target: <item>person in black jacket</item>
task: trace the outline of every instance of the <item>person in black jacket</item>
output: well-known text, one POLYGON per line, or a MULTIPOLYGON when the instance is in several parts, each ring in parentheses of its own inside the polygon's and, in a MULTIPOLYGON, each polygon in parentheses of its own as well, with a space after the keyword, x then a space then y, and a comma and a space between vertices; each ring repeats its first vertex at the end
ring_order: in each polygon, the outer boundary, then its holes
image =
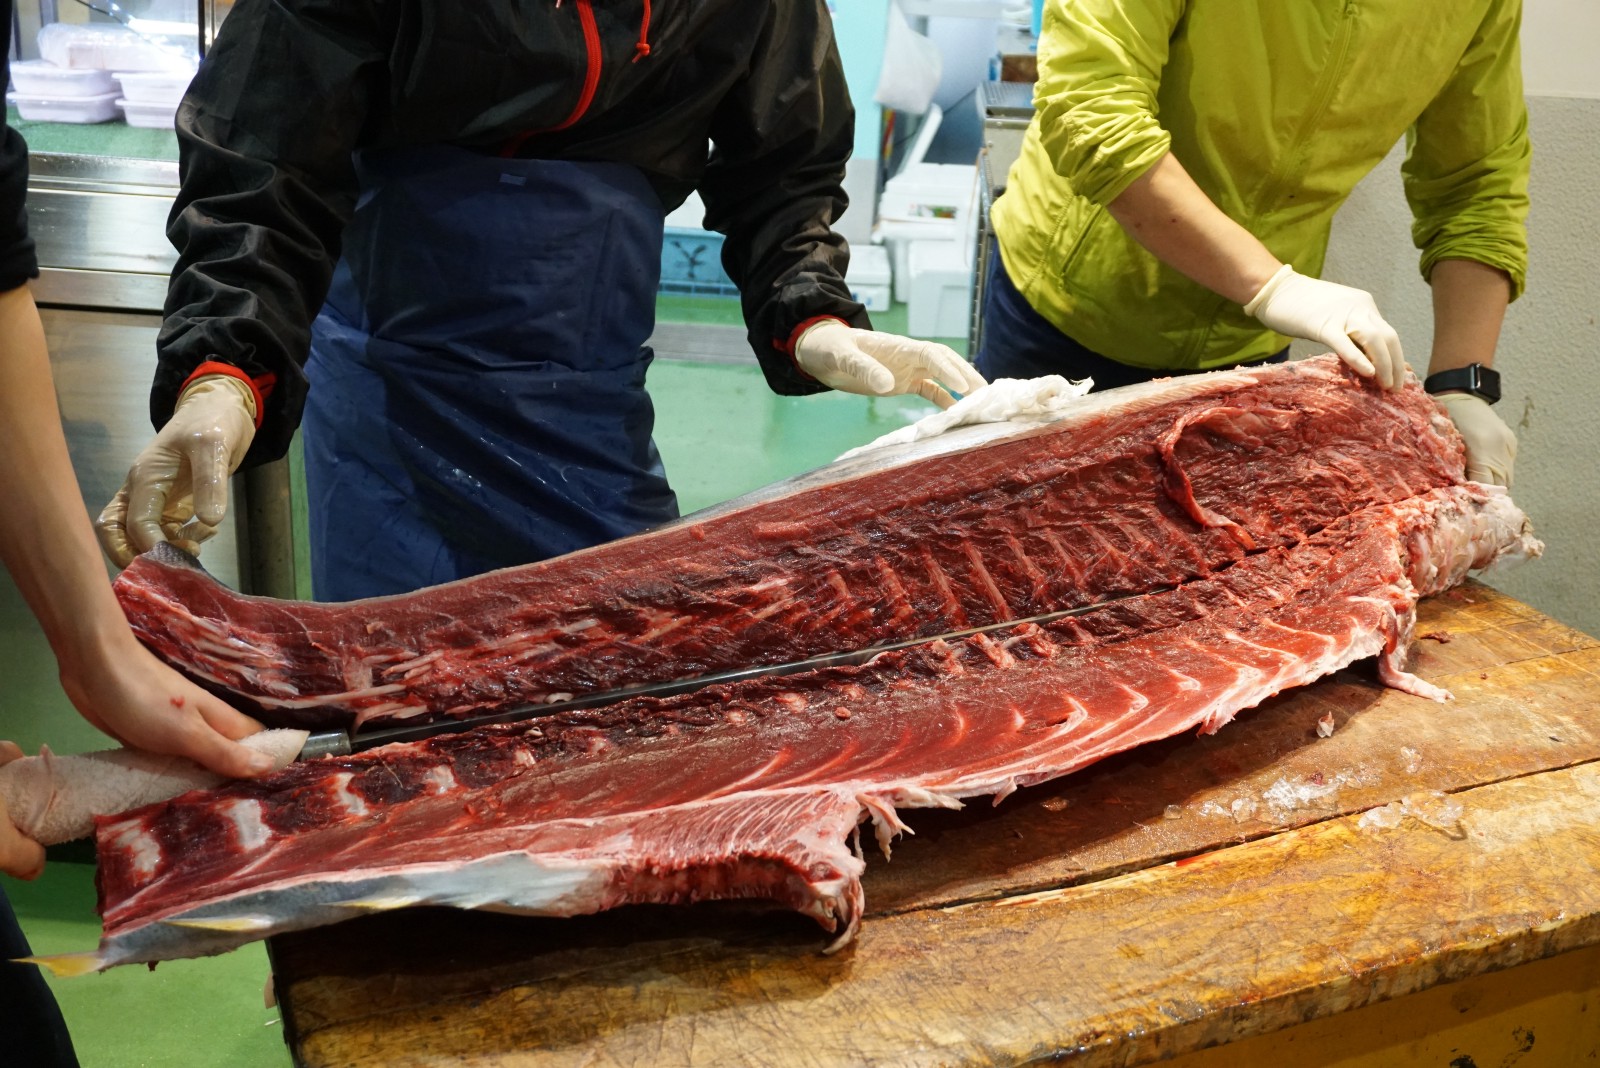
POLYGON ((304 429, 316 596, 334 600, 393 593, 580 549, 675 518, 678 508, 651 437, 653 410, 645 389, 664 214, 698 188, 710 227, 726 235, 722 261, 740 289, 750 342, 775 392, 800 395, 830 387, 870 395, 914 392, 944 406, 983 380, 949 348, 875 332, 842 280, 848 250, 831 225, 846 204, 841 186, 854 120, 824 0, 535 0, 448 4, 432 0, 241 0, 228 17, 178 112, 182 184, 168 232, 179 252, 167 302, 151 409, 159 432, 99 521, 102 545, 120 565, 164 538, 194 548, 222 518, 231 470, 282 456, 297 425, 304 429))

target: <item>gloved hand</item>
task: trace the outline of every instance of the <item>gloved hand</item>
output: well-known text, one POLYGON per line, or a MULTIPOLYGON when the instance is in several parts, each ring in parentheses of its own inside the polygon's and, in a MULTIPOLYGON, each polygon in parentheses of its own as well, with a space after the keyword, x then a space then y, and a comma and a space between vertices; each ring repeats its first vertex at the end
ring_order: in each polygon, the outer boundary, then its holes
MULTIPOLYGON (((32 880, 42 872, 45 862, 45 851, 38 843, 27 837, 13 824, 4 803, 0 801, 0 871, 19 879, 32 880)), ((0 741, 0 766, 22 756, 22 750, 11 741, 0 741)))
POLYGON ((206 375, 195 380, 181 394, 172 417, 134 461, 123 486, 96 521, 97 535, 104 551, 120 567, 126 567, 138 555, 165 539, 197 555, 200 543, 213 535, 226 513, 229 475, 240 465, 255 433, 256 404, 249 387, 229 375, 206 375))
POLYGON ((1284 264, 1244 307, 1244 311, 1278 333, 1319 342, 1338 354, 1351 369, 1364 376, 1373 376, 1384 389, 1398 388, 1404 381, 1406 368, 1398 335, 1380 314, 1371 295, 1365 291, 1301 275, 1284 264))
POLYGON ((1435 399, 1446 412, 1464 439, 1466 447, 1467 477, 1476 481, 1510 488, 1517 447, 1515 434, 1484 400, 1470 393, 1456 392, 1435 395, 1435 399))
POLYGON ((840 391, 872 396, 914 393, 944 409, 956 402, 950 391, 965 395, 987 384, 979 373, 953 350, 941 344, 915 340, 891 334, 854 328, 834 319, 824 319, 807 328, 794 343, 794 357, 799 367, 822 383, 840 391))

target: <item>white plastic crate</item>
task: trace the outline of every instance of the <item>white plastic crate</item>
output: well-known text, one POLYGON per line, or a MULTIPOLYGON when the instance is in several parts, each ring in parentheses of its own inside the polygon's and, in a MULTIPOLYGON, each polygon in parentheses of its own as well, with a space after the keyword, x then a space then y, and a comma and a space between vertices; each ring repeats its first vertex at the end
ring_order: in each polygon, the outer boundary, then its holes
POLYGON ((879 217, 901 220, 955 220, 968 214, 972 206, 977 174, 975 165, 914 163, 906 166, 886 183, 879 200, 879 217))
POLYGON ((114 71, 153 71, 194 70, 198 59, 192 29, 186 40, 145 36, 119 25, 51 22, 38 31, 37 42, 40 56, 60 67, 114 71))
POLYGON ((954 247, 959 243, 960 233, 957 220, 927 219, 898 220, 885 218, 877 222, 876 235, 890 255, 893 299, 906 304, 910 299, 910 270, 908 256, 912 243, 924 241, 942 241, 954 247))

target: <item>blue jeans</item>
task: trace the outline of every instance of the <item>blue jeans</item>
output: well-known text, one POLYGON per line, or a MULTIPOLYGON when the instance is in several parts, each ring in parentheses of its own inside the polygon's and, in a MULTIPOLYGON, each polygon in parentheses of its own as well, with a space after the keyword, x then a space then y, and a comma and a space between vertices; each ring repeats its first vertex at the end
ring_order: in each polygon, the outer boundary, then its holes
MULTIPOLYGON (((1033 378, 1054 374, 1073 380, 1092 378, 1095 392, 1174 375, 1196 373, 1195 369, 1157 369, 1126 365, 1091 351, 1062 332, 1031 307, 1009 279, 997 250, 989 259, 983 310, 983 335, 974 366, 989 380, 1000 378, 1033 378)), ((1286 361, 1289 352, 1286 348, 1268 357, 1240 364, 1249 366, 1286 361)))

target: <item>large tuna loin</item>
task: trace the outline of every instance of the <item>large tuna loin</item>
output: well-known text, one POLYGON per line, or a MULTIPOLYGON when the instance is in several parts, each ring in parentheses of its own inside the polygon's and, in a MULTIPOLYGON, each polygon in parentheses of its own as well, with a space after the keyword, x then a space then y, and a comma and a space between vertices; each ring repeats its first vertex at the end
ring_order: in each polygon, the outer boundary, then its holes
POLYGON ((1460 441, 1420 388, 1389 395, 1363 388, 1331 357, 1264 369, 1201 375, 1090 395, 1057 422, 1036 428, 975 427, 824 468, 646 534, 526 567, 510 569, 402 596, 330 605, 240 597, 169 554, 148 554, 125 571, 116 584, 123 608, 143 640, 175 666, 276 726, 374 725, 396 717, 450 716, 928 636, 1037 615, 1200 578, 1255 551, 1295 544, 1343 516, 1457 483, 1463 477, 1460 441))
MULTIPOLYGON (((882 487, 872 509, 837 491, 836 508, 879 517, 926 510, 915 536, 945 546, 944 521, 986 548, 971 560, 999 592, 942 608, 961 622, 1120 594, 1122 599, 1082 615, 884 654, 865 665, 713 687, 315 762, 101 820, 97 828, 104 941, 76 964, 89 968, 222 951, 245 941, 381 909, 429 903, 547 915, 585 914, 624 903, 765 897, 805 912, 846 941, 860 922, 862 861, 848 839, 867 817, 886 846, 905 806, 957 806, 966 796, 1000 795, 1191 727, 1215 731, 1241 709, 1376 653, 1384 680, 1439 697, 1402 671, 1416 602, 1503 556, 1537 553, 1525 519, 1503 492, 1462 481, 1460 441, 1413 382, 1396 398, 1378 393, 1324 361, 1107 392, 1061 425, 971 449, 902 464, 900 490, 858 471, 847 484, 882 487), (955 492, 930 492, 969 468, 986 472, 974 486, 1011 485, 1009 503, 984 491, 985 513, 970 516, 955 492), (1079 494, 1057 510, 1026 479, 989 461, 1000 449, 1079 494), (1083 443, 1083 467, 1112 474, 1073 482, 1073 439, 1083 443)), ((898 543, 886 522, 874 538, 841 530, 773 551, 797 561, 777 580, 740 544, 725 575, 698 575, 696 590, 739 591, 741 582, 800 582, 806 563, 858 576, 881 571, 859 558, 915 560, 918 546, 898 543)), ((815 611, 857 615, 829 641, 878 633, 868 591, 847 590, 815 611)), ((736 636, 723 616, 691 599, 685 628, 736 636)), ((370 612, 451 597, 494 576, 405 598, 366 603, 370 612)), ((247 601, 283 625, 295 608, 247 601)), ((911 620, 925 610, 902 579, 911 620)), ((717 529, 712 518, 675 529, 717 529)), ((819 477, 801 494, 830 490, 819 477)))

